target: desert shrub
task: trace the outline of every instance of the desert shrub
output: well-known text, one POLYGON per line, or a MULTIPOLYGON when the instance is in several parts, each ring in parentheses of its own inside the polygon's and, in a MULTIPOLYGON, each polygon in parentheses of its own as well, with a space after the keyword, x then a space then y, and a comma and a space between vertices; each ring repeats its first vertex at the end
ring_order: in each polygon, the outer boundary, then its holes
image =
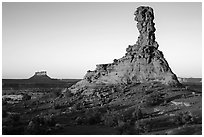
POLYGON ((118 124, 118 120, 121 118, 118 112, 117 114, 117 111, 109 111, 108 109, 107 113, 106 113, 102 116, 102 120, 104 124, 104 125, 112 127, 115 126, 119 125, 118 124))
POLYGON ((147 120, 139 120, 135 122, 134 131, 134 132, 138 134, 150 132, 151 130, 151 125, 149 121, 147 120))
POLYGON ((23 94, 23 96, 22 100, 27 101, 25 100, 30 100, 31 98, 31 96, 27 94, 23 94))
POLYGON ((54 104, 54 109, 59 109, 64 108, 64 106, 59 104, 54 104))
POLYGON ((154 91, 152 90, 145 90, 145 94, 147 95, 152 93, 154 91))
POLYGON ((101 122, 101 118, 102 114, 98 109, 87 109, 85 112, 84 116, 80 116, 76 117, 75 121, 78 125, 85 124, 91 125, 98 124, 101 122))
POLYGON ((20 119, 20 114, 9 114, 8 118, 11 122, 12 123, 18 122, 20 119))
POLYGON ((44 117, 44 121, 45 125, 49 126, 50 127, 51 127, 55 126, 56 122, 54 117, 52 116, 46 116, 48 117, 44 117))
POLYGON ((177 114, 174 120, 174 122, 178 125, 190 124, 195 123, 195 120, 191 113, 192 112, 187 111, 185 112, 181 112, 177 114))
POLYGON ((64 96, 68 98, 73 96, 74 94, 70 92, 72 91, 67 90, 67 91, 65 94, 64 92, 64 96))
POLYGON ((53 106, 55 110, 56 109, 62 109, 67 107, 67 104, 62 103, 58 102, 54 102, 53 106))
POLYGON ((49 133, 54 126, 55 126, 56 122, 53 116, 45 116, 39 117, 41 116, 37 116, 33 118, 32 119, 29 123, 27 127, 25 129, 25 134, 49 134, 49 133))
POLYGON ((53 95, 55 98, 60 96, 61 94, 61 90, 57 89, 52 91, 53 95))
POLYGON ((143 113, 141 109, 137 107, 131 114, 132 115, 127 115, 127 114, 122 117, 120 117, 118 121, 117 130, 119 130, 120 134, 124 134, 129 135, 138 134, 143 132, 147 132, 149 130, 147 124, 143 124, 140 122, 139 122, 141 119, 145 117, 145 113, 144 112, 143 113))
POLYGON ((146 104, 145 105, 149 107, 158 105, 164 102, 164 99, 161 94, 157 93, 153 93, 155 94, 151 94, 147 96, 146 96, 145 100, 146 104))
POLYGON ((118 120, 118 126, 116 128, 119 132, 119 134, 131 134, 131 124, 129 122, 125 122, 122 120, 118 120))
POLYGON ((78 116, 75 120, 76 124, 81 125, 86 123, 86 121, 84 117, 82 117, 78 116))
POLYGON ((151 131, 150 124, 146 122, 137 121, 135 124, 135 128, 138 133, 138 134, 150 132, 151 131))
POLYGON ((132 114, 132 118, 136 120, 138 120, 144 118, 145 115, 140 108, 136 108, 134 112, 132 114))
POLYGON ((78 103, 74 105, 74 108, 77 110, 81 110, 81 105, 82 104, 78 103))
POLYGON ((22 135, 24 132, 24 126, 20 124, 19 125, 13 126, 14 125, 4 126, 2 128, 2 135, 22 135))
POLYGON ((102 116, 101 112, 96 109, 89 109, 91 110, 87 110, 85 113, 85 118, 87 121, 87 123, 91 125, 100 123, 101 121, 101 114, 102 116))
POLYGON ((16 113, 7 113, 7 117, 8 115, 6 122, 4 122, 2 126, 3 126, 2 130, 2 134, 7 135, 18 135, 23 133, 24 129, 23 124, 20 117, 20 114, 16 113))
POLYGON ((2 99, 2 105, 7 105, 7 103, 6 99, 2 99))
POLYGON ((4 118, 8 116, 8 115, 7 111, 6 111, 2 109, 2 117, 4 118))

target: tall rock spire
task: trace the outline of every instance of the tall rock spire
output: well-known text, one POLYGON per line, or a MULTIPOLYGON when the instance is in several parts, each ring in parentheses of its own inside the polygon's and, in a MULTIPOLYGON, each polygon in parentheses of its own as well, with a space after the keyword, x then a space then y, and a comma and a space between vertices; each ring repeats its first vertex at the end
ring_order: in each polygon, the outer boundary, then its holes
POLYGON ((137 27, 140 34, 136 43, 127 47, 125 56, 119 59, 114 59, 113 63, 96 65, 96 69, 93 71, 87 71, 87 73, 84 77, 84 79, 79 82, 75 85, 70 88, 71 91, 76 92, 82 88, 90 85, 99 84, 121 84, 140 83, 151 82, 155 81, 160 82, 167 85, 175 86, 180 84, 177 79, 176 75, 172 72, 162 52, 158 50, 158 44, 155 40, 155 26, 154 28, 155 23, 153 22, 154 18, 154 13, 151 7, 140 6, 142 7, 138 7, 134 14, 135 16, 135 21, 137 21, 137 27))
POLYGON ((153 9, 149 7, 144 7, 142 6, 140 7, 136 10, 134 16, 135 14, 135 21, 137 21, 137 27, 139 31, 140 35, 138 38, 137 44, 141 46, 156 46, 154 47, 158 48, 158 44, 155 41, 155 33, 154 35, 155 30, 156 30, 154 26, 156 24, 152 21, 154 20, 154 16, 153 9))

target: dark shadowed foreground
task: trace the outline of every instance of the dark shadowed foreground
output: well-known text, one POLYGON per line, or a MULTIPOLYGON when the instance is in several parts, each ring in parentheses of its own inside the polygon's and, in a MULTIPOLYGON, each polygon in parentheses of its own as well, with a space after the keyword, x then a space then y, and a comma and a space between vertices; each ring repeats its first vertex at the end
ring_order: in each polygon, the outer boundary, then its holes
POLYGON ((22 90, 18 89, 11 92, 7 90, 3 90, 2 122, 3 122, 2 128, 3 134, 49 134, 92 135, 131 134, 202 134, 202 96, 201 83, 192 83, 185 85, 184 83, 183 87, 174 87, 165 86, 157 82, 152 83, 127 85, 111 85, 107 86, 101 85, 94 87, 95 91, 91 91, 84 94, 79 93, 75 95, 65 89, 52 89, 48 88, 46 92, 44 88, 37 90, 32 89, 22 90), (12 98, 6 98, 6 93, 16 96, 12 98))

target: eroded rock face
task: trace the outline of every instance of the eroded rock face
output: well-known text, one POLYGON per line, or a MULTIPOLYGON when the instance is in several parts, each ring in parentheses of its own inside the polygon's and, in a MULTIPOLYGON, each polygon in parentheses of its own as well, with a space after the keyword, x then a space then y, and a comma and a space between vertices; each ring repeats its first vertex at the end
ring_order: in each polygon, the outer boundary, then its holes
POLYGON ((73 92, 77 92, 78 89, 85 87, 94 86, 98 84, 120 84, 141 83, 154 81, 158 81, 164 84, 174 86, 178 85, 179 83, 175 74, 171 70, 162 52, 158 50, 159 45, 155 40, 155 30, 153 19, 154 21, 154 15, 152 7, 146 7, 142 6, 138 7, 134 14, 135 16, 135 21, 137 21, 137 27, 140 34, 137 41, 135 45, 129 45, 126 50, 126 54, 122 58, 113 60, 113 63, 107 64, 102 64, 96 65, 96 69, 93 71, 88 71, 83 80, 82 80, 75 85, 69 89, 73 92))

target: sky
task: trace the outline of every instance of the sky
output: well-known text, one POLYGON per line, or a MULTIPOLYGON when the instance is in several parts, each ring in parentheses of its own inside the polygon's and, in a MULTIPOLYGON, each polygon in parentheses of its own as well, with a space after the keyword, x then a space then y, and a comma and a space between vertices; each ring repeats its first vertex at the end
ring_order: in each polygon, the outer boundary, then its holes
POLYGON ((192 3, 177 3, 179 2, 169 3, 166 2, 162 3, 157 2, 151 3, 126 2, 102 3, 81 2, 75 3, 71 2, 61 3, 55 3, 47 2, 43 3, 31 2, 26 3, 18 2, 3 2, 2 7, 2 77, 8 79, 12 78, 25 79, 30 77, 37 71, 46 70, 49 76, 53 78, 83 78, 88 70, 94 70, 97 64, 113 63, 113 59, 118 59, 125 55, 126 49, 128 45, 132 45, 136 43, 139 33, 136 27, 136 21, 134 21, 134 13, 138 6, 149 6, 154 9, 155 23, 156 30, 155 35, 161 51, 162 51, 172 70, 178 77, 202 77, 202 2, 192 3))

